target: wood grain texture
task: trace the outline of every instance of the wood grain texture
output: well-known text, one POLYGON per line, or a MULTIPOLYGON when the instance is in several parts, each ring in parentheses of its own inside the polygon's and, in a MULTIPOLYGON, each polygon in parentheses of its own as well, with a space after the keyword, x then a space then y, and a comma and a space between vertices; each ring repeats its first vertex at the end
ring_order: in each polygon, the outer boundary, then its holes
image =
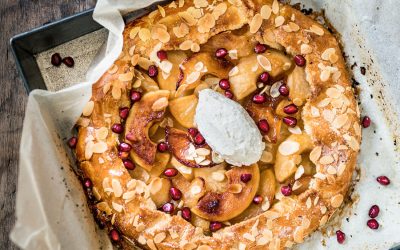
POLYGON ((39 26, 45 23, 53 21, 82 11, 95 6, 95 0, 2 0, 0 7, 0 80, 1 87, 0 94, 0 249, 18 249, 9 239, 9 233, 13 226, 15 221, 15 217, 14 213, 18 166, 19 146, 27 95, 17 71, 14 60, 10 51, 9 40, 12 36, 39 26))

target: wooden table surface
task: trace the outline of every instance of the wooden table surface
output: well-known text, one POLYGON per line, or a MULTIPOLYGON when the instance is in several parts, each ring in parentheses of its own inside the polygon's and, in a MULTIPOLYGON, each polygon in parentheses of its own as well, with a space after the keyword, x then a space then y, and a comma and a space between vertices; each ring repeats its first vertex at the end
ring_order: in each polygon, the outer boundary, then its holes
POLYGON ((15 222, 14 208, 15 208, 16 189, 18 169, 19 146, 26 103, 27 101, 27 95, 22 82, 18 74, 9 44, 9 39, 13 36, 22 32, 28 31, 47 22, 56 20, 82 11, 91 8, 95 6, 95 0, 1 0, 0 13, 0 81, 1 86, 0 95, 0 249, 18 249, 9 239, 9 234, 15 222))

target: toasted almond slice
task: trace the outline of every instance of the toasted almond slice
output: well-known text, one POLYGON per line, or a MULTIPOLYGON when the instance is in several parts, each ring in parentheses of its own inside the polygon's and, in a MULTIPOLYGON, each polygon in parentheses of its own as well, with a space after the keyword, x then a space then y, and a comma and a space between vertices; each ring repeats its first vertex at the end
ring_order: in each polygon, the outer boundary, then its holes
POLYGON ((85 116, 90 116, 92 114, 94 107, 94 101, 89 101, 85 106, 82 113, 84 117, 85 116))
POLYGON ((123 192, 122 187, 120 183, 117 179, 112 179, 112 183, 111 181, 113 192, 114 192, 114 196, 118 198, 119 196, 120 198, 123 192))
POLYGON ((285 18, 282 16, 277 16, 275 19, 275 27, 278 27, 283 25, 285 21, 285 18))
POLYGON ((193 42, 192 40, 186 40, 179 45, 179 49, 183 50, 187 50, 191 49, 191 44, 192 46, 193 42))
POLYGON ((252 19, 249 25, 250 27, 250 33, 254 34, 255 33, 259 30, 262 24, 263 20, 262 16, 261 15, 257 13, 252 19))
POLYGON ((106 127, 102 127, 100 128, 95 130, 96 138, 99 140, 105 140, 107 138, 108 134, 108 129, 106 127))
POLYGON ((130 39, 134 39, 138 33, 140 29, 140 27, 135 27, 131 29, 130 32, 129 37, 130 35, 130 39))
POLYGON ((270 6, 268 5, 263 5, 260 10, 261 17, 266 20, 270 18, 272 10, 270 6))
POLYGON ((332 206, 332 207, 336 208, 340 207, 340 206, 342 203, 344 198, 342 194, 338 194, 334 196, 333 196, 330 201, 332 206))
POLYGON ((276 16, 279 12, 279 2, 276 0, 274 0, 272 6, 272 11, 276 16))
POLYGON ((115 74, 118 70, 118 66, 114 64, 113 64, 107 72, 110 74, 115 74))
POLYGON ((300 145, 299 143, 295 141, 288 140, 281 143, 278 148, 279 153, 286 156, 294 154, 300 149, 300 145))
POLYGON ((272 67, 271 63, 268 58, 262 55, 257 55, 257 61, 260 66, 265 70, 268 71, 272 71, 272 67))
POLYGON ((145 28, 142 28, 140 29, 138 34, 140 39, 144 42, 147 42, 151 37, 151 33, 149 29, 145 28))
POLYGON ((310 31, 320 36, 323 36, 324 34, 324 30, 320 27, 317 25, 313 24, 310 28, 310 31))
POLYGON ((304 55, 312 53, 312 47, 310 45, 306 44, 302 44, 300 48, 301 52, 301 54, 305 54, 304 55))

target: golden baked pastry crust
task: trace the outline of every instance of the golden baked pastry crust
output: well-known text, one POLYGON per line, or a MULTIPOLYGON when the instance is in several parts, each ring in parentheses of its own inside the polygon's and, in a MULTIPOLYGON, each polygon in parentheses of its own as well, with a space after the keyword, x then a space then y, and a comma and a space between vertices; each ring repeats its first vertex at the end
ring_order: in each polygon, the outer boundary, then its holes
POLYGON ((338 42, 333 35, 319 24, 292 7, 269 0, 244 0, 216 1, 214 11, 203 4, 205 0, 185 1, 175 2, 175 8, 166 6, 125 26, 123 52, 112 68, 102 76, 100 80, 93 85, 93 94, 90 102, 85 108, 84 113, 78 124, 79 129, 76 153, 83 176, 93 182, 93 193, 99 201, 97 206, 111 214, 113 226, 127 238, 133 241, 141 248, 160 249, 282 249, 303 241, 306 236, 325 224, 341 205, 348 189, 356 163, 361 137, 358 108, 338 42), (226 227, 216 232, 211 236, 205 236, 201 230, 179 216, 172 216, 158 210, 151 198, 149 187, 140 181, 134 181, 118 156, 118 135, 111 131, 111 124, 120 123, 119 107, 130 107, 129 93, 134 75, 133 65, 138 61, 140 65, 146 65, 155 47, 166 51, 191 49, 195 52, 212 37, 222 32, 239 29, 248 24, 256 40, 275 48, 282 49, 291 56, 303 54, 308 62, 304 68, 311 91, 311 96, 307 99, 302 112, 305 132, 311 137, 313 147, 310 158, 315 163, 317 173, 312 176, 309 188, 298 196, 283 197, 268 210, 256 216, 226 227), (201 7, 204 13, 197 21, 188 11, 201 7), (179 23, 183 23, 184 28, 179 29, 179 23))

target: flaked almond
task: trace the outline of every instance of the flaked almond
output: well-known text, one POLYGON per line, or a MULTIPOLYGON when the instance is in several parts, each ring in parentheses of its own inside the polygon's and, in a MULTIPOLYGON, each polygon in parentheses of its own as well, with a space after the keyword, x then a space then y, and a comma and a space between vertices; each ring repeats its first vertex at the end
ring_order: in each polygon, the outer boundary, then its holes
POLYGON ((263 246, 269 243, 270 240, 262 236, 263 237, 259 237, 256 241, 256 245, 259 246, 263 246))
POLYGON ((304 168, 301 164, 297 169, 295 173, 295 180, 298 180, 304 173, 304 168))
POLYGON ((106 143, 102 141, 96 143, 94 143, 92 147, 93 154, 94 153, 104 153, 107 149, 107 143, 106 143))
POLYGON ((312 51, 313 51, 311 46, 307 44, 302 44, 300 48, 301 54, 305 55, 308 54, 312 53, 312 51))
POLYGON ((211 175, 211 177, 215 180, 219 182, 222 182, 225 178, 225 176, 224 171, 216 171, 218 172, 213 172, 211 175))
POLYGON ((149 29, 145 28, 141 28, 138 33, 139 37, 143 42, 147 42, 151 37, 151 33, 149 29))
POLYGON ((154 241, 152 239, 148 239, 146 242, 147 246, 152 250, 157 250, 157 246, 156 248, 154 241))
POLYGON ((148 70, 148 69, 152 64, 152 62, 148 59, 143 57, 139 57, 138 60, 137 64, 142 68, 146 70, 148 70))
POLYGON ((112 183, 111 181, 113 192, 114 192, 114 196, 118 198, 119 196, 120 198, 123 192, 122 187, 120 183, 117 179, 112 179, 112 183))
POLYGON ((334 157, 333 159, 332 155, 326 155, 322 157, 319 160, 320 164, 321 164, 325 165, 330 164, 334 162, 334 157))
POLYGON ((266 20, 270 18, 272 10, 270 6, 268 5, 263 5, 260 10, 261 17, 266 20))
POLYGON ((169 42, 170 38, 170 36, 168 32, 165 29, 158 26, 154 27, 153 27, 151 31, 151 38, 155 40, 159 40, 160 42, 165 43, 169 42))
POLYGON ((191 84, 195 82, 200 78, 200 74, 202 74, 198 71, 193 71, 195 72, 190 73, 186 79, 186 83, 189 84, 191 84))
POLYGON ((216 23, 213 15, 209 13, 208 13, 199 19, 197 24, 198 26, 198 31, 201 33, 205 33, 210 32, 211 28, 213 28, 214 27, 216 23))
POLYGON ((85 158, 86 160, 90 160, 93 154, 93 145, 94 145, 93 141, 88 141, 85 147, 85 158))
POLYGON ((163 232, 159 233, 154 236, 154 243, 158 244, 162 242, 166 238, 166 234, 163 232))
POLYGON ((131 29, 129 34, 130 38, 130 39, 134 39, 138 33, 140 29, 140 27, 135 27, 131 29))
POLYGON ((282 16, 277 16, 275 19, 274 24, 275 22, 275 27, 279 27, 283 25, 285 21, 285 18, 282 16))
POLYGON ((278 150, 281 154, 286 156, 291 155, 295 153, 300 149, 300 145, 299 143, 295 141, 288 140, 283 142, 279 145, 279 146, 278 150))
POLYGON ((192 43, 191 48, 190 48, 192 52, 199 52, 200 51, 200 47, 199 44, 195 43, 192 43))
POLYGON ((185 12, 181 12, 177 14, 183 19, 181 20, 184 20, 189 26, 193 26, 197 24, 197 19, 188 12, 186 10, 185 12))
POLYGON ((136 66, 138 64, 140 56, 139 54, 136 54, 132 56, 131 61, 132 66, 136 66))
POLYGON ((117 100, 119 100, 120 99, 122 94, 121 89, 122 88, 118 88, 120 87, 114 85, 112 89, 112 97, 117 100))
POLYGON ((268 58, 262 55, 257 55, 257 61, 260 66, 265 70, 268 71, 272 71, 272 67, 271 63, 268 58))
POLYGON ((262 202, 261 208, 263 211, 267 211, 270 207, 270 202, 268 198, 269 197, 264 197, 263 204, 262 202))
POLYGON ((253 242, 255 242, 256 238, 251 234, 249 233, 245 233, 244 235, 243 233, 243 238, 253 242))
POLYGON ((333 196, 330 201, 332 206, 332 207, 336 208, 340 207, 340 206, 342 203, 344 198, 342 194, 338 194, 334 196, 333 196))
POLYGON ((181 38, 185 36, 189 33, 189 28, 187 24, 183 23, 180 24, 180 25, 173 28, 173 32, 177 38, 181 38))
POLYGON ((192 46, 193 42, 192 40, 186 40, 180 44, 179 47, 180 50, 187 50, 191 49, 191 44, 192 46))
POLYGON ((129 51, 129 55, 132 56, 133 56, 136 48, 136 45, 134 45, 130 47, 128 53, 129 51))
POLYGON ((83 113, 82 111, 83 116, 90 116, 92 114, 94 107, 94 101, 88 101, 90 102, 86 103, 85 107, 83 109, 83 113))
POLYGON ((95 130, 96 138, 96 139, 101 140, 105 140, 107 138, 108 134, 108 129, 106 127, 102 127, 100 128, 95 130))
POLYGON ((328 219, 328 215, 324 215, 320 220, 319 225, 321 226, 325 225, 328 219))
POLYGON ((348 119, 348 115, 347 114, 344 114, 337 116, 334 120, 332 124, 333 127, 337 129, 341 128, 342 127, 347 123, 348 119))
POLYGON ((335 49, 333 48, 329 48, 327 49, 321 54, 321 58, 326 61, 330 61, 329 60, 331 54, 335 54, 335 49))
POLYGON ((331 73, 331 71, 327 69, 323 69, 320 74, 320 77, 321 81, 325 82, 329 80, 331 73))
POLYGON ((323 174, 318 172, 318 173, 315 174, 314 177, 321 180, 325 180, 326 179, 326 175, 323 174))
POLYGON ((320 27, 314 24, 310 27, 310 31, 320 36, 323 36, 324 34, 324 30, 320 27))
POLYGON ((111 87, 112 82, 106 82, 108 83, 104 84, 103 89, 103 93, 106 94, 107 94, 111 87))
POLYGON ((261 15, 257 13, 252 19, 249 25, 250 29, 250 33, 254 34, 255 33, 260 29, 261 25, 262 25, 263 19, 261 15))
POLYGON ((161 6, 159 5, 157 6, 161 16, 164 17, 166 16, 165 9, 161 6))
POLYGON ((333 175, 337 173, 337 171, 335 167, 333 166, 329 166, 327 169, 327 173, 331 175, 333 175))
POLYGON ((215 20, 218 20, 220 17, 221 16, 226 13, 227 8, 227 4, 225 3, 219 3, 213 10, 212 15, 213 15, 215 20))
POLYGON ((319 109, 313 106, 311 106, 311 116, 314 117, 319 117, 320 115, 319 109))
POLYGON ((199 148, 195 150, 196 154, 200 156, 206 156, 210 155, 211 151, 209 149, 205 148, 199 148))
POLYGON ((303 228, 299 226, 300 227, 296 227, 293 233, 293 236, 294 242, 298 243, 302 243, 304 238, 304 230, 303 228))
POLYGON ((341 92, 336 88, 332 87, 333 88, 328 88, 326 91, 327 96, 329 96, 331 98, 339 98, 341 96, 341 92))
POLYGON ((135 197, 136 193, 135 191, 127 191, 129 192, 125 192, 122 197, 123 199, 128 201, 133 199, 135 197))
POLYGON ((236 66, 234 67, 229 71, 228 75, 231 77, 237 75, 239 72, 239 68, 236 66))
POLYGON ((272 4, 272 11, 276 16, 279 12, 279 2, 276 0, 274 0, 272 4))
POLYGON ((261 162, 268 163, 272 163, 273 161, 273 157, 272 153, 267 151, 263 151, 262 155, 260 159, 261 162))
POLYGON ((186 1, 182 0, 179 0, 178 3, 179 8, 182 8, 184 6, 184 2, 186 1))
POLYGON ((122 212, 123 210, 123 206, 115 202, 112 202, 112 206, 114 210, 118 212, 122 212))
POLYGON ((295 32, 299 30, 300 28, 297 24, 293 22, 289 22, 289 25, 293 33, 294 32, 295 32))

